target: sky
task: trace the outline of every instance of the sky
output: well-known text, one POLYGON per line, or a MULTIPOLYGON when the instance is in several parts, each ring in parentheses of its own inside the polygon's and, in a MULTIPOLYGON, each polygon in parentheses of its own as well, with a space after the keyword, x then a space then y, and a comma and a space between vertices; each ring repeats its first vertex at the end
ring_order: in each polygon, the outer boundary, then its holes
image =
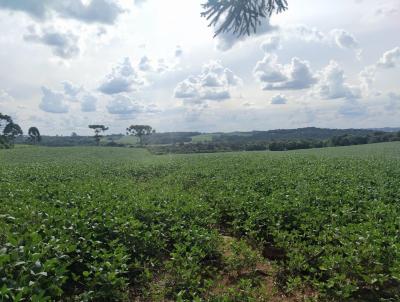
POLYGON ((149 124, 159 132, 184 131, 217 132, 263 130, 306 127, 355 128, 400 127, 400 0, 394 0, 288 0, 289 7, 287 11, 263 20, 258 32, 247 38, 224 34, 214 38, 214 29, 200 16, 202 0, 0 0, 0 113, 11 115, 26 133, 30 126, 37 126, 43 134, 54 135, 89 134, 88 124, 104 124, 110 127, 109 133, 124 133, 128 126, 134 124, 149 124))

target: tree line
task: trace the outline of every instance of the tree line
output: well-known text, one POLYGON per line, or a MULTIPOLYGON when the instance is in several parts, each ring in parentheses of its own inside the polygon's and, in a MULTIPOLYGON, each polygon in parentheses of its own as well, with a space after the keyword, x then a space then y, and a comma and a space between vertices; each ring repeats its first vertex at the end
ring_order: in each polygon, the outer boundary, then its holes
POLYGON ((205 153, 224 152, 247 151, 286 151, 302 149, 320 148, 331 147, 356 145, 376 143, 385 142, 400 141, 400 132, 387 132, 377 131, 366 135, 359 135, 345 134, 322 140, 314 139, 301 139, 283 140, 261 141, 255 141, 251 142, 245 141, 216 141, 192 143, 181 143, 169 145, 157 146, 151 146, 147 148, 154 154, 181 153, 205 153))

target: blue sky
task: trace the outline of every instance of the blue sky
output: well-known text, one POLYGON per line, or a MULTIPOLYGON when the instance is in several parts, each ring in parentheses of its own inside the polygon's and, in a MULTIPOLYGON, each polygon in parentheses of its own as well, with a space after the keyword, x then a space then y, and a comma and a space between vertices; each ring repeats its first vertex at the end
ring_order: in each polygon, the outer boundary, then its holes
POLYGON ((334 2, 313 0, 289 0, 289 10, 265 20, 256 35, 240 39, 229 34, 213 39, 213 31, 200 16, 202 1, 192 0, 42 0, 0 0, 0 112, 10 114, 24 129, 35 125, 45 134, 90 133, 87 124, 104 123, 115 133, 123 132, 129 124, 150 124, 159 131, 211 131, 261 130, 313 126, 337 128, 399 126, 400 108, 400 4, 399 0, 339 0, 334 2))

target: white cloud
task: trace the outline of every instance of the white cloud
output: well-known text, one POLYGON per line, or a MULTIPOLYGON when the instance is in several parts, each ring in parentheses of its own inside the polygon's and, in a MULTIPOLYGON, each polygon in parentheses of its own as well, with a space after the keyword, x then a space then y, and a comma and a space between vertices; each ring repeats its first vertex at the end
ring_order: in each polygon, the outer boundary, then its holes
MULTIPOLYGON (((271 25, 268 18, 263 18, 260 25, 257 29, 257 32, 252 34, 251 36, 243 35, 239 37, 238 35, 231 32, 223 32, 219 34, 216 38, 217 44, 216 42, 217 49, 221 51, 225 51, 229 50, 235 45, 240 42, 259 36, 266 34, 277 29, 277 27, 271 25)), ((217 29, 219 25, 218 23, 217 27, 217 29)))
POLYGON ((183 48, 182 50, 181 46, 177 45, 175 51, 175 57, 181 57, 183 54, 183 48))
POLYGON ((135 102, 129 97, 125 95, 116 95, 118 96, 114 96, 107 106, 107 109, 110 114, 121 115, 125 115, 136 114, 142 112, 143 109, 142 106, 135 102))
POLYGON ((66 113, 70 110, 65 100, 64 94, 60 92, 54 91, 48 88, 44 87, 42 87, 42 97, 40 105, 39 103, 39 108, 46 112, 53 113, 66 113))
POLYGON ((165 59, 158 59, 157 66, 157 72, 162 73, 170 69, 170 68, 166 62, 165 59))
POLYGON ((14 99, 13 98, 7 91, 0 89, 0 104, 1 102, 5 103, 12 102, 14 99))
POLYGON ((185 80, 177 84, 174 93, 175 98, 184 99, 185 103, 190 104, 200 104, 207 100, 216 101, 221 101, 229 99, 231 97, 230 92, 230 88, 240 85, 242 81, 229 69, 222 66, 220 62, 216 61, 212 61, 203 66, 201 74, 197 76, 190 76, 185 80))
POLYGON ((177 84, 177 86, 175 89, 174 94, 175 98, 190 99, 198 98, 199 96, 198 86, 197 79, 193 78, 189 78, 177 84))
POLYGON ((113 24, 121 13, 123 13, 123 9, 113 0, 92 0, 87 3, 83 0, 64 0, 60 1, 52 0, 0 0, 0 8, 15 11, 25 12, 32 17, 38 20, 44 20, 56 15, 63 18, 74 19, 86 23, 94 23, 113 24))
POLYGON ((266 54, 263 59, 257 63, 254 69, 254 75, 263 85, 263 90, 296 90, 310 88, 316 81, 316 80, 310 68, 308 61, 303 61, 296 57, 292 58, 291 63, 286 65, 282 65, 277 62, 277 55, 267 55, 266 54))
POLYGON ((320 72, 319 77, 320 79, 318 83, 314 88, 314 93, 322 98, 327 99, 337 99, 339 98, 352 99, 361 98, 361 93, 359 88, 350 85, 345 82, 344 72, 342 68, 341 68, 336 61, 332 61, 320 72))
POLYGON ((54 55, 63 59, 70 59, 79 55, 80 51, 79 44, 79 37, 69 31, 67 32, 63 32, 59 31, 54 28, 46 28, 39 30, 34 26, 30 26, 28 29, 29 33, 24 36, 24 40, 30 42, 46 45, 50 47, 54 55))
POLYGON ((359 57, 360 59, 362 51, 360 47, 359 43, 354 36, 350 33, 342 29, 334 29, 330 32, 337 46, 343 49, 350 49, 355 51, 358 59, 359 57))
POLYGON ((393 68, 397 66, 400 62, 400 47, 396 47, 392 49, 385 52, 382 56, 377 63, 377 66, 383 68, 393 68))
POLYGON ((265 83, 270 83, 281 82, 287 80, 287 77, 283 74, 284 66, 278 63, 278 59, 277 55, 273 54, 274 55, 265 55, 261 61, 258 61, 254 69, 254 75, 260 82, 265 83))
POLYGON ((282 31, 282 37, 286 40, 291 41, 294 39, 298 39, 307 42, 315 42, 324 44, 329 45, 335 45, 342 49, 349 49, 354 51, 358 59, 361 59, 362 50, 359 43, 353 34, 343 29, 332 29, 329 33, 325 33, 321 31, 316 28, 307 26, 308 25, 299 24, 301 25, 289 26, 282 31))
POLYGON ((68 81, 63 81, 62 84, 64 89, 64 93, 68 96, 74 99, 83 89, 83 87, 81 86, 77 86, 72 83, 68 81))
POLYGON ((280 94, 277 94, 279 95, 275 95, 271 100, 271 104, 277 105, 281 104, 285 104, 289 101, 287 99, 284 95, 280 94))
POLYGON ((286 34, 285 38, 289 40, 295 38, 308 42, 325 42, 328 40, 326 35, 325 34, 314 27, 310 27, 306 25, 302 24, 300 24, 293 26, 289 26, 285 32, 284 33, 286 34))
POLYGON ((388 96, 391 100, 395 100, 400 102, 400 93, 390 92, 389 91, 388 96))
POLYGON ((359 47, 359 43, 352 34, 342 29, 333 29, 331 32, 336 43, 340 48, 347 49, 358 49, 359 47))
POLYGON ((55 5, 55 10, 59 13, 61 17, 76 19, 77 20, 88 23, 94 23, 113 24, 121 13, 123 12, 122 8, 115 1, 111 0, 91 0, 88 4, 84 4, 82 0, 64 0, 55 5))
POLYGON ((142 71, 151 71, 153 69, 151 65, 150 59, 146 56, 143 56, 140 61, 138 65, 139 69, 142 71))
POLYGON ((84 112, 95 112, 97 109, 97 98, 91 94, 86 94, 82 96, 81 101, 81 111, 84 112))
POLYGON ((373 84, 375 80, 376 72, 376 66, 374 65, 369 65, 371 66, 366 66, 359 74, 359 78, 361 83, 361 87, 364 92, 369 93, 372 88, 373 84))
POLYGON ((280 47, 280 37, 275 35, 272 35, 268 37, 267 38, 261 45, 261 49, 266 53, 270 53, 275 51, 279 49, 280 47))
POLYGON ((378 8, 375 12, 375 16, 379 16, 386 17, 394 16, 399 14, 399 9, 395 8, 381 7, 382 8, 378 8))
POLYGON ((144 85, 144 79, 142 79, 132 66, 130 61, 127 56, 123 61, 113 68, 110 74, 108 74, 99 88, 102 93, 111 95, 126 92, 132 91, 134 89, 133 86, 139 86, 144 85))

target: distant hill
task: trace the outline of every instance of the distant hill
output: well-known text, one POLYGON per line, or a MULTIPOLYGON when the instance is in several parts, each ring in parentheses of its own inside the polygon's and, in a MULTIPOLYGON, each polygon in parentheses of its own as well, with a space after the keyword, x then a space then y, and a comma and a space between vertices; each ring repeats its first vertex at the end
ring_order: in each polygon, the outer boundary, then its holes
POLYGON ((389 132, 398 132, 400 131, 400 127, 386 127, 382 128, 370 128, 370 130, 378 131, 389 132))
POLYGON ((378 130, 368 129, 334 129, 310 127, 305 128, 289 129, 280 129, 264 131, 239 132, 223 133, 214 133, 212 137, 212 141, 219 142, 245 142, 268 141, 294 140, 299 139, 306 139, 323 140, 331 138, 335 136, 340 136, 345 134, 359 136, 364 136, 375 132, 378 130))

